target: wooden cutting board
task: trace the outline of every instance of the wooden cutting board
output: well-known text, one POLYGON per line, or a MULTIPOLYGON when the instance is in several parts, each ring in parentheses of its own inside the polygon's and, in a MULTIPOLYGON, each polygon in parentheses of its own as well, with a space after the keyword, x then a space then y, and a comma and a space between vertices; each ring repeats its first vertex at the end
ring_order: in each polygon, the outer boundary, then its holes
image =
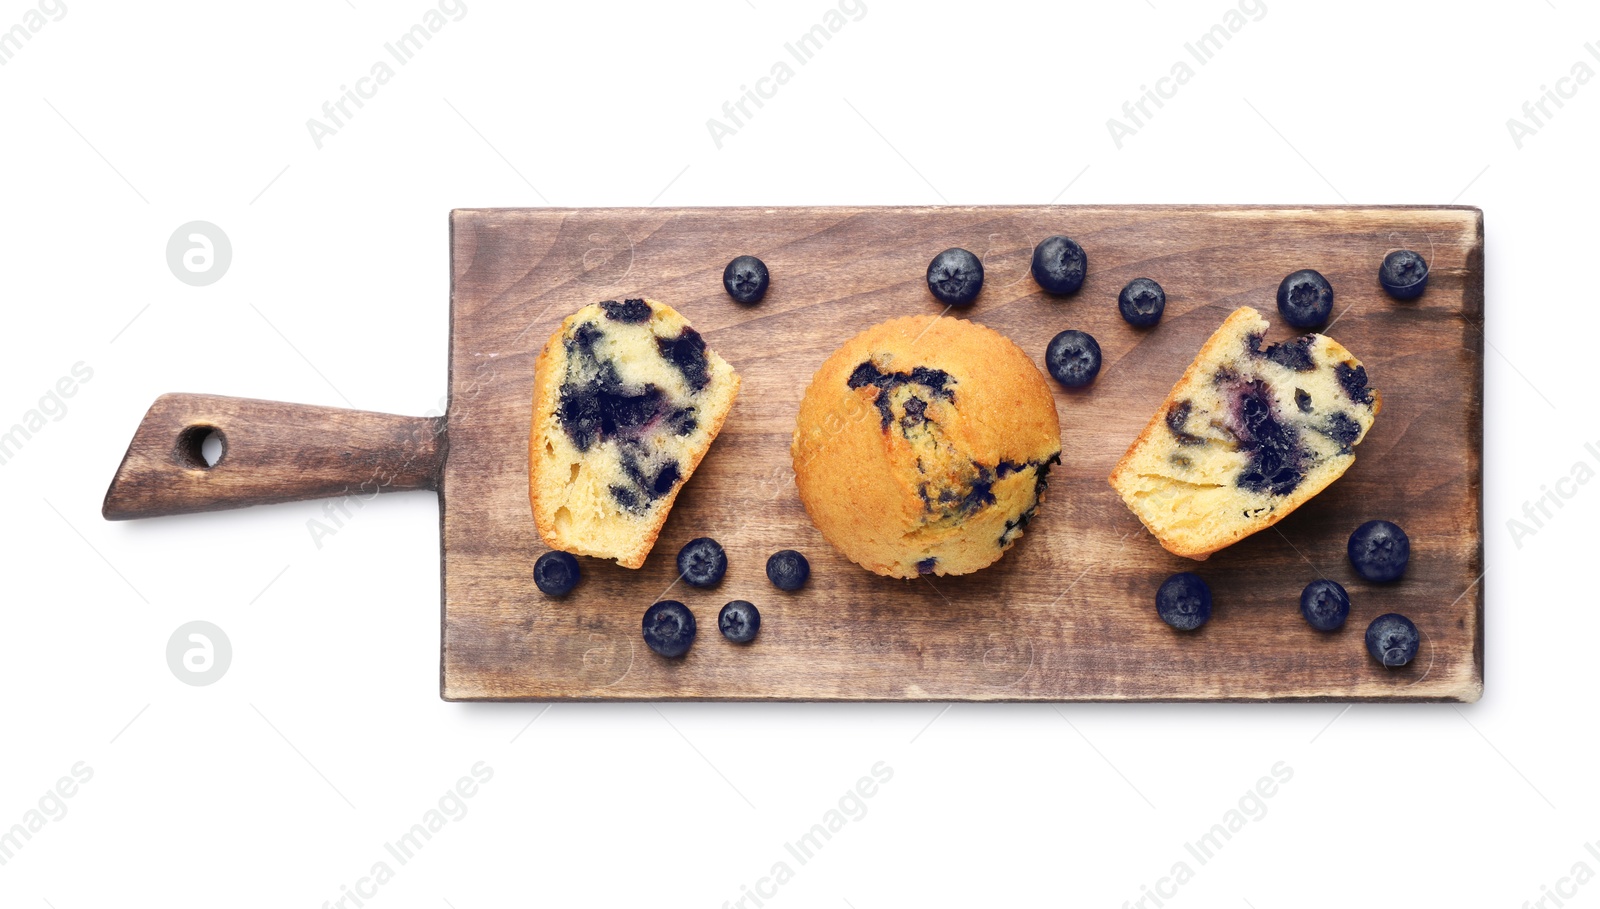
POLYGON ((440 691, 446 700, 510 699, 1126 700, 1316 699, 1477 700, 1482 690, 1482 510, 1483 240, 1481 211, 1462 207, 1046 207, 458 210, 451 215, 452 323, 449 413, 435 420, 193 395, 163 396, 147 416, 107 497, 106 516, 124 518, 392 488, 438 488, 441 500, 443 599, 440 691), (901 581, 874 576, 837 555, 810 523, 795 492, 788 448, 800 397, 812 373, 837 345, 869 325, 902 315, 942 311, 923 281, 928 260, 951 245, 978 253, 987 275, 978 303, 958 314, 1006 333, 1040 364, 1049 338, 1068 326, 1093 333, 1105 354, 1098 382, 1084 391, 1055 388, 1064 451, 1037 520, 999 563, 972 576, 901 581), (1287 272, 1318 268, 1337 289, 1331 334, 1363 360, 1385 406, 1347 475, 1281 523, 1198 564, 1165 553, 1123 505, 1105 478, 1207 337, 1236 306, 1253 305, 1274 322, 1268 341, 1294 336, 1275 312, 1274 289, 1287 272), (584 583, 564 600, 544 598, 530 577, 543 546, 531 519, 525 480, 534 358, 562 318, 589 302, 647 295, 679 309, 741 374, 744 387, 720 436, 681 496, 642 570, 584 558, 584 583), (1372 517, 1397 521, 1412 537, 1411 568, 1399 583, 1378 586, 1358 579, 1344 554, 1349 531, 1372 517), (1054 232, 1074 236, 1090 257, 1083 290, 1066 300, 1046 297, 1028 276, 1032 246, 1054 232), (1216 596, 1214 619, 1197 633, 1177 634, 1155 617, 1154 590, 1170 572, 1195 569, 1216 596), (699 619, 700 637, 686 658, 666 661, 643 646, 641 613, 660 597, 684 600, 699 619), (1363 629, 1386 611, 1410 615, 1425 637, 1415 662, 1389 671, 1366 656, 1363 629), (1318 576, 1342 582, 1354 602, 1345 630, 1314 633, 1297 612, 1300 589, 1318 576), (1375 270, 1394 248, 1416 248, 1431 262, 1430 288, 1418 302, 1396 303, 1380 290, 1375 270), (676 550, 703 534, 723 543, 731 566, 720 588, 703 592, 676 581, 676 550), (1114 300, 1122 285, 1139 275, 1159 280, 1169 300, 1160 326, 1139 332, 1121 322, 1114 300), (748 252, 768 263, 773 285, 760 306, 740 307, 725 296, 719 277, 729 259, 748 252), (763 576, 766 556, 783 547, 802 550, 812 563, 811 583, 798 593, 777 592, 763 576), (764 618, 757 642, 729 645, 715 630, 718 609, 734 598, 754 601, 764 618), (226 436, 226 455, 212 468, 195 458, 196 435, 214 426, 226 436))

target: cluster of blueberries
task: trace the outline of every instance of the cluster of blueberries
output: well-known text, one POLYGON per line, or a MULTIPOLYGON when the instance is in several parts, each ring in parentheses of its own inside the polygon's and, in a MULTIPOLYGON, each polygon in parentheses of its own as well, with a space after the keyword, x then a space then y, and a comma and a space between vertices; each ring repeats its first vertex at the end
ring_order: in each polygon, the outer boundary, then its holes
MULTIPOLYGON (((1302 269, 1285 276, 1276 291, 1277 308, 1287 323, 1297 328, 1316 328, 1326 324, 1333 310, 1334 292, 1331 283, 1315 269, 1302 269)), ((1052 235, 1035 246, 1030 271, 1039 288, 1054 296, 1077 294, 1087 275, 1087 255, 1079 243, 1064 235, 1052 235)), ((934 256, 927 269, 926 279, 931 295, 952 308, 972 305, 982 288, 985 273, 980 258, 965 248, 953 247, 934 256)), ((1069 328, 1055 335, 1047 347, 1045 359, 1050 375, 1067 388, 1079 388, 1093 383, 1101 367, 1102 355, 1098 343, 1089 333, 1069 328)), ((1396 300, 1414 300, 1425 291, 1430 273, 1426 259, 1414 251, 1402 249, 1388 253, 1378 271, 1380 285, 1396 300)), ((1150 328, 1160 322, 1167 298, 1159 282, 1141 276, 1125 284, 1118 297, 1119 314, 1131 327, 1150 328)), ((767 291, 771 278, 766 264, 756 257, 744 254, 730 261, 723 272, 723 286, 731 298, 742 304, 757 304, 767 291)))
MULTIPOLYGON (((1393 582, 1402 576, 1409 562, 1410 546, 1408 535, 1398 526, 1390 521, 1374 520, 1360 525, 1348 539, 1347 553, 1352 566, 1361 577, 1375 583, 1393 582)), ((1207 623, 1212 613, 1212 596, 1208 585, 1197 573, 1183 572, 1169 576, 1156 593, 1156 608, 1161 619, 1177 630, 1192 631, 1207 623)), ((1410 619, 1394 612, 1376 617, 1368 626, 1364 640, 1369 654, 1387 668, 1408 665, 1416 655, 1420 641, 1418 629, 1410 619)), ((1316 579, 1305 587, 1300 597, 1300 610, 1306 622, 1317 631, 1330 632, 1343 628, 1350 610, 1350 599, 1344 587, 1331 579, 1316 579)))
MULTIPOLYGON (((644 612, 642 627, 644 642, 654 652, 664 657, 675 658, 684 656, 693 644, 697 630, 695 616, 684 603, 676 600, 659 600, 644 612)), ((722 582, 729 562, 723 547, 713 538, 701 537, 685 543, 676 558, 681 580, 695 588, 712 588, 722 582)), ((551 551, 540 556, 534 566, 534 581, 542 592, 553 597, 565 596, 577 586, 581 576, 578 560, 567 552, 551 551)), ((731 642, 744 644, 753 641, 760 629, 761 617, 757 606, 745 600, 731 600, 721 610, 718 617, 718 630, 731 642)), ((785 549, 775 553, 767 560, 766 573, 771 583, 780 590, 796 591, 806 583, 810 569, 808 561, 799 551, 785 549)))
MULTIPOLYGON (((1333 307, 1334 294, 1332 286, 1323 275, 1312 269, 1304 269, 1288 274, 1279 285, 1276 298, 1278 309, 1288 323, 1298 328, 1316 328, 1326 324, 1333 307)), ((1379 283, 1393 299, 1405 301, 1419 297, 1427 287, 1429 266, 1423 256, 1411 250, 1398 250, 1388 254, 1379 267, 1379 283)))
MULTIPOLYGON (((1321 273, 1305 268, 1285 276, 1277 291, 1277 307, 1287 323, 1300 329, 1324 326, 1332 312, 1334 289, 1321 273)), ((1030 268, 1035 282, 1047 293, 1059 296, 1075 294, 1081 287, 1087 272, 1087 257, 1081 246, 1069 237, 1058 235, 1046 238, 1035 247, 1030 268)), ((964 248, 950 248, 937 255, 929 264, 926 281, 934 297, 950 306, 964 307, 973 304, 981 290, 984 274, 980 258, 964 248)), ((1093 382, 1101 368, 1101 351, 1095 339, 1084 331, 1069 329, 1056 334, 1047 347, 1045 361, 1052 376, 1066 388, 1083 387, 1093 382)), ((1412 250, 1398 250, 1388 254, 1379 268, 1379 283, 1394 299, 1409 300, 1420 296, 1427 286, 1428 267, 1424 258, 1412 250)), ((1159 323, 1167 300, 1162 286, 1152 278, 1138 277, 1129 282, 1118 295, 1118 308, 1123 319, 1134 328, 1149 328, 1159 323)))
MULTIPOLYGON (((1079 244, 1068 236, 1053 235, 1035 245, 1031 263, 1031 273, 1038 286, 1051 295, 1064 296, 1078 293, 1087 274, 1087 255, 1079 244)), ((951 248, 940 253, 929 263, 926 279, 933 296, 951 307, 971 306, 981 290, 984 274, 980 258, 964 248, 951 248)), ((1097 342, 1089 333, 1069 328, 1057 334, 1047 346, 1045 358, 1049 372, 1063 386, 1071 388, 1083 387, 1093 382, 1101 367, 1102 354, 1097 342)), ((1137 278, 1126 286, 1119 296, 1119 309, 1124 319, 1136 327, 1147 327, 1159 321, 1165 305, 1165 294, 1158 283, 1148 278, 1137 278)))

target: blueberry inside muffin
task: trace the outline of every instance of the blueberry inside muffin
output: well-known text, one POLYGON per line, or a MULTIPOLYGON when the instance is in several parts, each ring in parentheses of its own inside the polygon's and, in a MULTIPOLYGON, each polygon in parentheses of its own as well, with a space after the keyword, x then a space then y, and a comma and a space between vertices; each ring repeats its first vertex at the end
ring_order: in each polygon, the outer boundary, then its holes
POLYGON ((536 374, 533 429, 530 439, 530 499, 540 532, 552 547, 576 553, 614 559, 629 568, 642 565, 682 484, 687 481, 723 423, 739 386, 738 376, 683 317, 670 308, 643 298, 592 304, 565 320, 542 352, 536 374))
POLYGON ((1364 438, 1382 404, 1361 363, 1339 343, 1317 333, 1274 344, 1263 341, 1268 324, 1254 309, 1240 308, 1212 336, 1112 474, 1111 481, 1129 507, 1168 550, 1198 560, 1279 520, 1339 477, 1354 461, 1354 449, 1364 438))

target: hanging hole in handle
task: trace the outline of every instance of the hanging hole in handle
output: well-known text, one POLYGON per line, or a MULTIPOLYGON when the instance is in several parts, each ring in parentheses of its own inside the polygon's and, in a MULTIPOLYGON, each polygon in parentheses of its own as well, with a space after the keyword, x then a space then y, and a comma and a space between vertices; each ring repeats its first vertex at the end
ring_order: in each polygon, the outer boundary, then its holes
POLYGON ((216 427, 208 425, 192 425, 180 431, 175 448, 175 458, 184 466, 191 469, 207 470, 219 463, 226 454, 227 444, 225 434, 216 427))

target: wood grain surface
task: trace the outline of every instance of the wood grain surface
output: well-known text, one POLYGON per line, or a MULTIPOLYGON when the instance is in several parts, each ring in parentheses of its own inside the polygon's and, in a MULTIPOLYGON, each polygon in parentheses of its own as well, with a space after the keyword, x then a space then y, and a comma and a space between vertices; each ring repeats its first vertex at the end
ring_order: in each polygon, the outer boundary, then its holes
POLYGON ((463 210, 451 214, 452 322, 448 452, 440 482, 443 590, 441 692, 446 699, 794 699, 1072 700, 1085 699, 1477 699, 1483 679, 1481 486, 1483 265, 1482 214, 1474 208, 1066 207, 515 210, 463 210), (1001 562, 972 576, 899 581, 874 576, 838 556, 811 525, 795 493, 788 446, 801 394, 814 370, 841 342, 869 325, 905 314, 941 311, 923 282, 928 260, 952 245, 980 254, 987 277, 977 304, 957 314, 1004 332, 1040 364, 1048 339, 1069 326, 1093 333, 1105 354, 1098 382, 1083 391, 1054 387, 1064 454, 1038 518, 1001 562), (1165 553, 1121 502, 1105 478, 1206 338, 1237 305, 1253 305, 1273 321, 1269 342, 1295 335, 1276 314, 1274 292, 1283 275, 1306 266, 1323 272, 1337 289, 1331 334, 1363 360, 1385 406, 1347 475, 1285 520, 1199 564, 1165 553), (743 389, 720 436, 684 491, 643 569, 583 558, 583 584, 567 599, 546 599, 532 584, 532 564, 544 550, 529 515, 526 456, 534 356, 562 318, 591 301, 647 295, 679 309, 743 376, 743 389), (1396 520, 1412 537, 1410 571, 1395 585, 1362 582, 1344 557, 1349 531, 1370 518, 1396 520), (1216 615, 1199 633, 1177 634, 1156 619, 1153 592, 1170 572, 1197 569, 1214 589, 1216 615), (1075 297, 1051 299, 1029 278, 1031 247, 1054 232, 1073 236, 1089 255, 1089 278, 1075 297), (639 634, 643 609, 662 596, 684 600, 699 619, 700 638, 686 658, 666 661, 647 650, 639 634), (1387 671, 1364 653, 1365 625, 1386 611, 1410 615, 1425 638, 1412 666, 1387 671), (1339 580, 1354 601, 1349 624, 1335 634, 1314 633, 1298 615, 1299 590, 1317 576, 1339 580), (731 566, 721 587, 707 592, 678 583, 673 558, 683 542, 705 534, 724 544, 731 566), (1418 249, 1432 264, 1429 290, 1418 302, 1396 303, 1380 290, 1375 271, 1390 249, 1418 249), (1137 276, 1156 278, 1167 291, 1166 317, 1153 331, 1132 330, 1117 316, 1116 293, 1137 276), (766 260, 773 286, 760 306, 740 307, 725 296, 719 278, 728 260, 746 252, 766 260), (719 607, 737 597, 759 605, 764 624, 752 646, 729 645, 714 630, 719 607), (765 558, 782 547, 803 550, 813 565, 808 587, 780 593, 764 579, 765 558))
POLYGON ((442 464, 443 418, 410 417, 338 408, 199 394, 165 394, 156 400, 143 418, 105 496, 101 514, 109 521, 208 511, 317 498, 352 495, 368 498, 381 492, 435 488, 442 464), (219 438, 220 458, 208 466, 201 447, 206 436, 213 433, 219 438))

